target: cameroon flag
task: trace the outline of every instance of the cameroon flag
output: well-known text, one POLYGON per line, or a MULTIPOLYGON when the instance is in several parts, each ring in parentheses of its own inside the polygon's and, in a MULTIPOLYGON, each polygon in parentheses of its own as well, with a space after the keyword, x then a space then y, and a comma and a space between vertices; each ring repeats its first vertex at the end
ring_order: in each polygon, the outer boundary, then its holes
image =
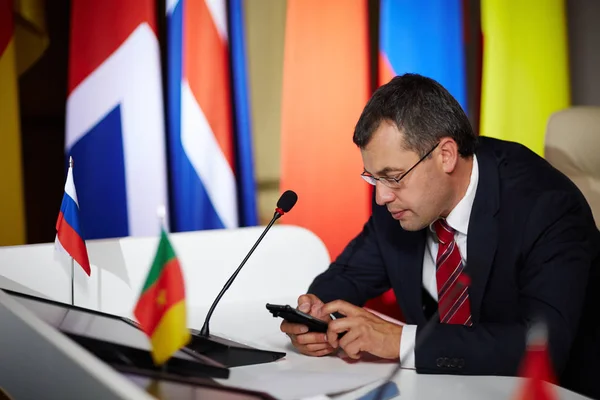
POLYGON ((191 338, 187 327, 186 314, 184 281, 178 260, 164 230, 162 230, 158 249, 134 312, 142 330, 149 336, 152 344, 152 355, 156 365, 160 365, 167 361, 175 352, 187 344, 191 338))

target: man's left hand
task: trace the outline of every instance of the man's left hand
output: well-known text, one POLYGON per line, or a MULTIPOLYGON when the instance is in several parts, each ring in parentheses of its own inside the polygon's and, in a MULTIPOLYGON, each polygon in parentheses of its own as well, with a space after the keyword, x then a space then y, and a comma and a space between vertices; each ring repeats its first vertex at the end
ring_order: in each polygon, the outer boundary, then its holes
POLYGON ((391 359, 399 358, 399 354, 402 326, 387 321, 360 307, 355 306, 343 300, 336 300, 324 305, 321 311, 323 315, 331 314, 337 312, 347 317, 329 321, 327 334, 328 340, 333 348, 341 347, 350 358, 359 359, 361 352, 366 352, 382 358, 391 359), (338 333, 346 332, 345 336, 338 340, 338 333))

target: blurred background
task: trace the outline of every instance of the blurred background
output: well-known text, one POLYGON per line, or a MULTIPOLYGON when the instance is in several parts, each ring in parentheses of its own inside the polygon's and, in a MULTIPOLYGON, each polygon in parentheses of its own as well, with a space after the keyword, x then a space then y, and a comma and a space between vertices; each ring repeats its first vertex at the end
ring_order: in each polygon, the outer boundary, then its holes
POLYGON ((460 102, 478 133, 520 142, 544 156, 544 137, 551 114, 577 106, 600 106, 600 1, 593 0, 51 0, 0 0, 0 245, 52 242, 63 193, 69 156, 74 158, 73 169, 85 239, 157 234, 156 207, 166 204, 171 232, 267 224, 279 195, 288 188, 298 192, 298 206, 280 221, 306 227, 322 238, 334 258, 359 230, 370 212, 370 189, 358 176, 363 171, 359 152, 352 142, 353 127, 372 91, 395 75, 413 71, 439 80, 460 102))

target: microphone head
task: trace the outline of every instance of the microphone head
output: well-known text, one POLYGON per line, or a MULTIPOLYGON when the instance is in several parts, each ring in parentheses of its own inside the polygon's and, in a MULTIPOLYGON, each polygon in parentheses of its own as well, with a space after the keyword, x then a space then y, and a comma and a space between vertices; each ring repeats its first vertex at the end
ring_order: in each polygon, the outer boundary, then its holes
POLYGON ((277 208, 282 210, 285 213, 289 212, 294 206, 296 204, 298 197, 297 195, 294 191, 288 190, 282 194, 277 203, 277 208))

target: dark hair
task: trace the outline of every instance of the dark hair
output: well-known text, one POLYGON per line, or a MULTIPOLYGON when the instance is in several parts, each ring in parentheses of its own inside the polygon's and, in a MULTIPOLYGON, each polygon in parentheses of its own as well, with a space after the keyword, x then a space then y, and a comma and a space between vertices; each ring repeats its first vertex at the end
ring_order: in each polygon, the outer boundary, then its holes
POLYGON ((434 80, 417 74, 405 74, 393 78, 390 82, 377 89, 365 107, 356 125, 353 138, 354 143, 361 148, 366 147, 371 139, 373 134, 384 120, 392 122, 404 133, 404 141, 408 150, 416 151, 422 157, 443 137, 450 137, 456 141, 460 155, 464 157, 474 154, 477 143, 477 138, 465 113, 460 105, 444 87, 434 80))

